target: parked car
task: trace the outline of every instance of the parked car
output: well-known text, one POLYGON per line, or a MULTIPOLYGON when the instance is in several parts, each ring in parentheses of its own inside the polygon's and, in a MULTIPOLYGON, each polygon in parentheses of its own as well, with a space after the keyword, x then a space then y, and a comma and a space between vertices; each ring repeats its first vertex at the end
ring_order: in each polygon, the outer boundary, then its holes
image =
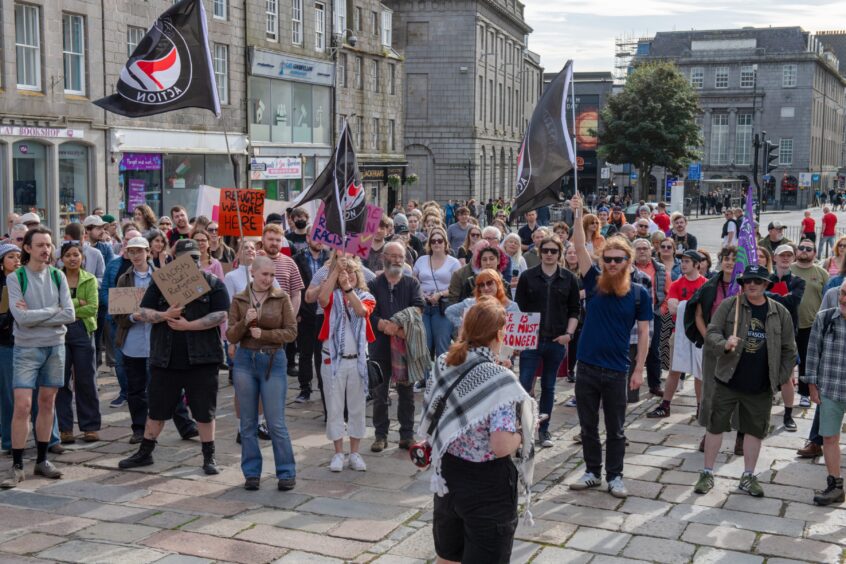
MULTIPOLYGON (((627 222, 632 223, 636 220, 637 216, 638 210, 641 206, 638 204, 634 204, 625 208, 624 212, 627 222)), ((657 204, 652 202, 647 202, 645 205, 649 206, 652 212, 655 213, 655 209, 657 208, 657 204)))

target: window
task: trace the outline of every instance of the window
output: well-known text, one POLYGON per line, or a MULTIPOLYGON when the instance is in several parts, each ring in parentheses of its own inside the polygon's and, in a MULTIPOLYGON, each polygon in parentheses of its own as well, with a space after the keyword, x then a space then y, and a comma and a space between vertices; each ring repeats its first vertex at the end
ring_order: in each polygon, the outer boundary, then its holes
POLYGON ((323 52, 325 48, 325 7, 323 3, 315 3, 315 50, 319 52, 323 52))
POLYGON ((395 120, 391 119, 392 120, 388 120, 388 127, 387 134, 388 148, 391 152, 396 150, 395 134, 395 120))
POLYGON ((752 88, 755 86, 756 70, 753 65, 742 65, 740 72, 740 88, 752 88))
POLYGON ((505 119, 505 113, 504 108, 505 108, 504 104, 505 100, 503 93, 503 85, 498 83, 498 92, 497 92, 499 103, 499 125, 504 127, 505 119))
POLYGON ((480 121, 484 122, 485 114, 484 110, 485 108, 485 86, 484 77, 480 75, 478 78, 478 96, 479 118, 480 121))
POLYGON ((396 65, 392 63, 388 63, 388 78, 389 94, 394 95, 396 94, 396 65))
POLYGON ((41 90, 40 31, 40 9, 35 6, 15 4, 15 27, 17 84, 18 88, 28 90, 41 90))
POLYGON ((63 27, 63 57, 64 79, 64 89, 66 93, 84 95, 85 91, 84 38, 84 21, 82 16, 65 14, 62 19, 63 27))
POLYGON ((362 71, 363 61, 362 57, 356 56, 354 63, 354 88, 359 90, 363 89, 362 71))
POLYGON ((354 11, 353 29, 356 31, 362 31, 362 10, 360 7, 356 7, 354 11))
POLYGON ((794 118, 795 114, 795 107, 781 107, 780 112, 780 117, 783 118, 794 118))
POLYGON ((782 138, 779 142, 779 165, 792 165, 793 147, 793 138, 782 138))
POLYGON ((338 35, 343 35, 347 26, 346 0, 333 0, 334 28, 334 33, 338 35))
POLYGON ((337 78, 337 85, 340 87, 347 88, 347 77, 346 73, 347 61, 347 54, 340 54, 338 59, 337 78))
POLYGON ((213 60, 213 64, 216 83, 221 104, 229 104, 228 78, 228 45, 214 43, 213 60))
POLYGON ((513 117, 512 94, 512 90, 510 86, 508 86, 506 91, 507 103, 507 119, 506 124, 510 127, 512 124, 513 117))
POLYGON ((711 165, 724 165, 728 164, 728 114, 712 114, 711 141, 711 165))
POLYGON ((379 61, 373 61, 373 84, 374 92, 378 93, 381 92, 380 65, 379 61))
POLYGON ((371 30, 376 37, 379 37, 380 33, 379 16, 377 12, 373 11, 371 13, 371 30))
POLYGON ((215 19, 227 20, 228 16, 228 0, 213 0, 213 15, 215 19))
POLYGON ((487 115, 490 121, 495 121, 494 100, 494 91, 493 80, 489 78, 488 83, 488 98, 489 106, 487 115))
POLYGON ((355 118, 355 125, 350 124, 353 135, 353 139, 355 147, 362 148, 362 137, 363 119, 360 115, 355 118))
POLYGON ((729 67, 715 67, 715 88, 728 88, 729 84, 729 67))
POLYGON ((381 37, 383 46, 391 47, 392 43, 392 11, 388 10, 383 10, 381 15, 382 17, 382 30, 381 37))
POLYGON ((371 127, 371 146, 374 151, 379 151, 379 136, 380 122, 379 118, 372 118, 371 127))
POLYGON ((704 87, 704 67, 692 67, 690 70, 690 83, 693 88, 700 89, 704 87))
POLYGON ((295 45, 302 45, 303 41, 302 25, 303 17, 303 0, 292 0, 292 43, 295 45))
MULTIPOLYGON (((782 86, 785 88, 796 87, 797 83, 797 76, 798 72, 796 64, 785 64, 782 68, 782 86)), ((792 151, 792 143, 791 145, 791 153, 792 151)))
POLYGON ((277 41, 278 37, 278 0, 265 0, 266 8, 266 39, 273 41, 277 41))
POLYGON ((737 114, 735 149, 735 165, 747 165, 751 164, 752 143, 752 137, 753 115, 750 113, 737 114))
POLYGON ((133 26, 127 26, 127 55, 131 56, 138 44, 144 36, 146 32, 144 28, 133 26))

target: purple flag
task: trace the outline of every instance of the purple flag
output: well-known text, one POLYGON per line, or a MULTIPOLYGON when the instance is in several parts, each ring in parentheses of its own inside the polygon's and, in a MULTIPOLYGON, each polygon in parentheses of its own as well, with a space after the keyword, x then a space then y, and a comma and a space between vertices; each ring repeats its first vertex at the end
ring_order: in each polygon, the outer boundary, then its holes
POLYGON ((758 265, 756 231, 754 223, 752 189, 751 185, 747 192, 745 210, 738 236, 738 246, 736 256, 736 261, 728 294, 730 296, 736 295, 740 289, 735 279, 742 274, 747 265, 758 265))

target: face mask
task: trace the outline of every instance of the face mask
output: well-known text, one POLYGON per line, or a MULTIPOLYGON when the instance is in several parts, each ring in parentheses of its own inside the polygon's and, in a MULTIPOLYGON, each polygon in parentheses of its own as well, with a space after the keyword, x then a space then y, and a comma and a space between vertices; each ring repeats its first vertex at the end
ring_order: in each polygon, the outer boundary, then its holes
POLYGON ((298 229, 302 229, 306 228, 307 224, 307 221, 303 220, 298 220, 294 222, 295 227, 298 229))

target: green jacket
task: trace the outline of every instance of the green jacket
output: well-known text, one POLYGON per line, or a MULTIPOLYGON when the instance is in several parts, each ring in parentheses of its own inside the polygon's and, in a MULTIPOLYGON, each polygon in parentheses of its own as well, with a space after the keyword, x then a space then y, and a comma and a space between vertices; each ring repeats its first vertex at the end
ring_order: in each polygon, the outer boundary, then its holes
MULTIPOLYGON (((768 370, 772 391, 776 390, 789 379, 795 366, 797 351, 792 320, 789 311, 783 306, 772 299, 766 298, 769 305, 765 326, 767 336, 768 370)), ((730 381, 734 374, 744 348, 744 341, 742 337, 739 345, 734 351, 726 352, 725 347, 728 337, 734 334, 735 314, 735 305, 739 296, 734 296, 724 300, 718 307, 708 326, 705 345, 716 359, 714 375, 717 380, 726 383, 730 381)), ((747 335, 751 316, 751 310, 744 296, 739 315, 737 335, 747 335)))
POLYGON ((72 301, 75 311, 76 318, 83 321, 84 326, 89 334, 94 332, 97 327, 98 297, 98 285, 96 277, 92 274, 82 269, 80 269, 79 278, 76 296, 72 301), (79 305, 82 301, 86 305, 79 305))

